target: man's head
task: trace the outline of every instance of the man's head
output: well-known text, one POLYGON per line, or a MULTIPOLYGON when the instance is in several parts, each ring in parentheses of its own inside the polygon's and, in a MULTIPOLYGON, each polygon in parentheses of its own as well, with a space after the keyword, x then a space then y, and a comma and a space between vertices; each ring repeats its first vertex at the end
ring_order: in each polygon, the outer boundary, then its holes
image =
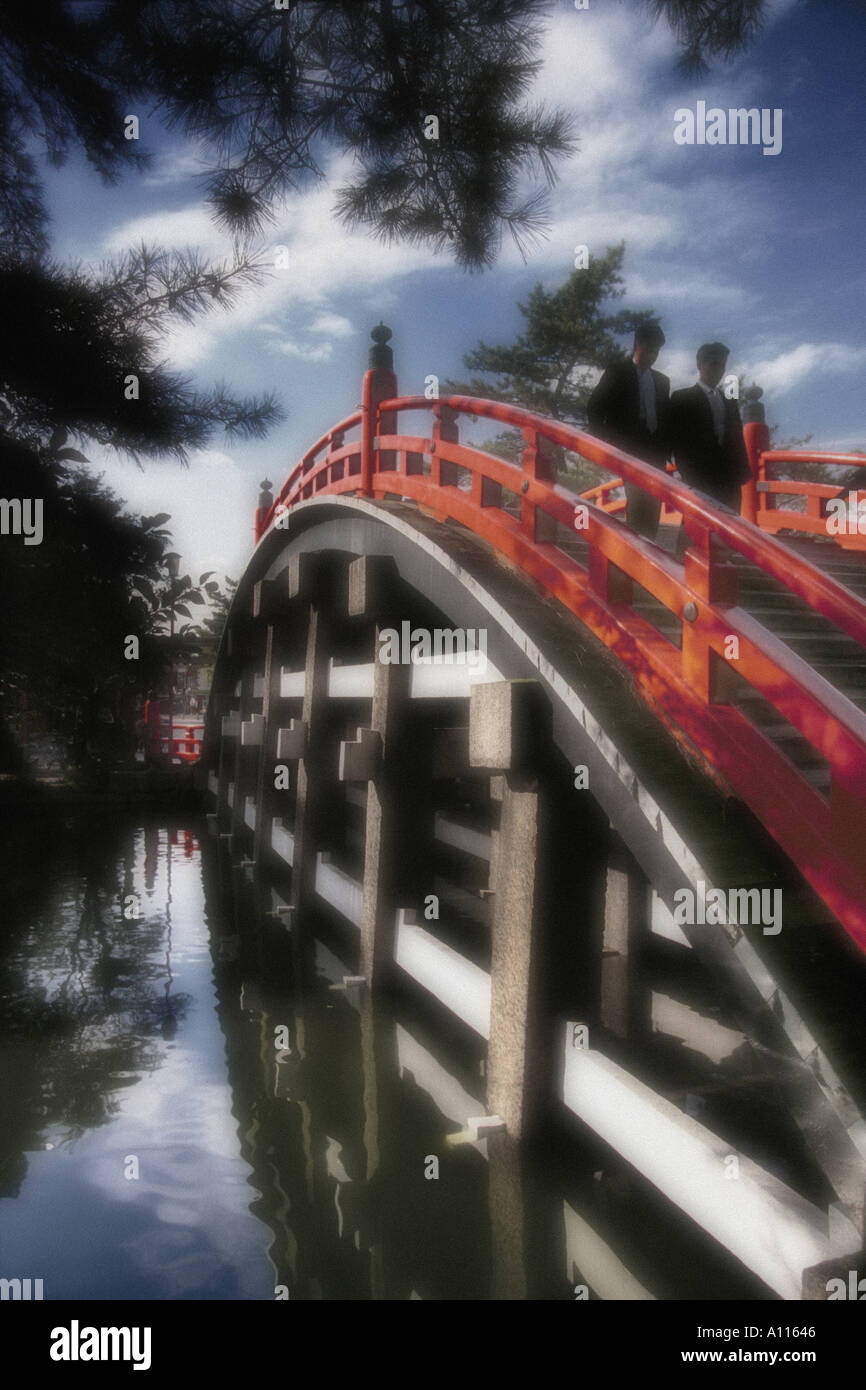
POLYGON ((640 324, 635 330, 633 350, 633 361, 640 367, 650 367, 657 359, 659 352, 665 341, 665 336, 660 326, 655 323, 640 324))
POLYGON ((714 342, 701 345, 696 354, 696 359, 700 380, 709 387, 717 387, 725 373, 729 350, 725 345, 719 342, 714 342))

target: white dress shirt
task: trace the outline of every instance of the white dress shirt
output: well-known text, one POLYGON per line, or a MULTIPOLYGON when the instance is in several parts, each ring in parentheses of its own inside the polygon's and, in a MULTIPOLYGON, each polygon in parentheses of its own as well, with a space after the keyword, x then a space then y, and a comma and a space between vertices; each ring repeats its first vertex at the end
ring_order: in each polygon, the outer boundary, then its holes
POLYGON ((707 396, 711 409, 716 437, 719 444, 723 443, 724 431, 724 401, 718 388, 712 388, 699 380, 699 384, 707 396))
POLYGON ((656 390, 652 370, 648 367, 643 367, 637 365, 640 403, 640 421, 644 423, 651 434, 656 432, 657 424, 656 401, 656 390))

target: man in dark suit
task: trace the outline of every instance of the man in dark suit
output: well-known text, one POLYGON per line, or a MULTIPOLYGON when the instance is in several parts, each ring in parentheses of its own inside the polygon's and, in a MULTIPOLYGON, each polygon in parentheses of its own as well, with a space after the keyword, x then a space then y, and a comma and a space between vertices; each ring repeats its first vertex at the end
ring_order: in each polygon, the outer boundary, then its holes
MULTIPOLYGON (((655 467, 664 469, 668 455, 667 424, 670 390, 669 378, 652 368, 666 339, 659 325, 651 323, 639 326, 635 331, 632 358, 627 361, 618 361, 607 367, 590 397, 587 406, 589 432, 655 467)), ((651 540, 656 536, 661 503, 637 486, 627 483, 625 487, 627 503, 626 518, 630 527, 651 540)))
POLYGON ((742 486, 751 476, 740 416, 736 400, 727 398, 718 388, 725 372, 729 350, 724 344, 715 342, 702 345, 697 352, 698 382, 692 387, 674 392, 671 397, 668 424, 671 451, 683 482, 739 512, 742 486))

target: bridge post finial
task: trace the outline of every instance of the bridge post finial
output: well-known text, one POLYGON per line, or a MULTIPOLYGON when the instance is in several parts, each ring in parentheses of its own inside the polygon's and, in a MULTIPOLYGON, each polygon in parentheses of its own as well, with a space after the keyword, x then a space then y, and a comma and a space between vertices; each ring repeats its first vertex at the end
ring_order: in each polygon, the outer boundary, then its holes
POLYGON ((396 467, 396 456, 393 451, 381 451, 377 454, 375 448, 376 436, 395 433, 396 417, 392 411, 382 415, 379 409, 381 402, 397 396, 397 379, 393 369, 393 353, 389 343, 393 331, 382 322, 370 331, 374 343, 369 352, 369 367, 364 377, 362 395, 361 470, 358 496, 370 496, 373 491, 373 476, 376 469, 387 470, 396 467))
POLYGON ((763 390, 760 386, 754 384, 744 388, 742 394, 743 402, 742 417, 743 423, 765 423, 765 410, 762 402, 763 390))
POLYGON ((378 369, 393 370, 393 350, 387 345, 392 336, 392 330, 381 322, 373 328, 370 335, 374 342, 374 346, 369 349, 369 369, 378 369))
POLYGON ((257 543, 265 529, 265 523, 273 505, 272 484, 270 480, 264 479, 260 485, 260 491, 255 518, 255 539, 257 543))

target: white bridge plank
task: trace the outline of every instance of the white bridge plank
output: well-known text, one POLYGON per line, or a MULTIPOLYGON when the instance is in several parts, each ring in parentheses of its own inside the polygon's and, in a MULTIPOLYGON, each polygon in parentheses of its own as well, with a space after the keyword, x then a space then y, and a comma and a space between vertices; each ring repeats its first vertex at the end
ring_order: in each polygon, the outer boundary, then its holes
POLYGON ((571 1025, 566 1037, 563 1097, 567 1106, 681 1209, 784 1299, 799 1300, 801 1295, 803 1269, 846 1252, 845 1240, 830 1241, 827 1215, 742 1154, 738 1156, 739 1178, 726 1177, 732 1147, 597 1051, 571 1046, 571 1025))

